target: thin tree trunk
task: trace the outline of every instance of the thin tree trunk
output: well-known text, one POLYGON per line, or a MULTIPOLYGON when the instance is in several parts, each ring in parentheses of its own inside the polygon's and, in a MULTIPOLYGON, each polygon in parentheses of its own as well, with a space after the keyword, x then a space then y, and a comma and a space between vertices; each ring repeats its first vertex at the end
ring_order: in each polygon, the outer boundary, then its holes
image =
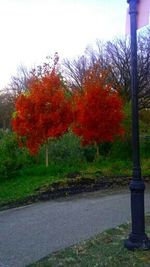
POLYGON ((45 149, 46 155, 46 167, 50 166, 49 165, 48 152, 48 143, 46 143, 45 147, 46 151, 45 149))

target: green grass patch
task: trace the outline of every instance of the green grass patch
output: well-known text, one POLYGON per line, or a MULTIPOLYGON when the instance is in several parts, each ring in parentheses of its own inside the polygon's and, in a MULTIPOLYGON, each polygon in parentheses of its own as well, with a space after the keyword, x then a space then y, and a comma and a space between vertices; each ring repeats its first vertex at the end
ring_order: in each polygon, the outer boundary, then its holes
MULTIPOLYGON (((0 206, 11 203, 17 201, 21 201, 28 197, 33 196, 37 194, 37 189, 42 188, 46 188, 54 183, 54 182, 68 180, 68 173, 72 173, 79 172, 80 174, 78 178, 82 177, 83 179, 87 177, 93 179, 104 176, 108 178, 106 178, 109 182, 110 177, 117 176, 132 176, 132 162, 128 160, 125 161, 117 160, 114 161, 108 158, 106 159, 102 158, 98 161, 89 163, 85 162, 76 164, 69 165, 62 163, 55 163, 51 162, 49 167, 47 168, 43 165, 38 166, 36 164, 31 167, 21 169, 16 177, 13 176, 12 178, 6 179, 1 178, 0 183, 0 206)), ((143 159, 142 162, 142 175, 150 175, 150 160, 143 159)))
POLYGON ((0 183, 0 206, 17 201, 21 201, 27 197, 32 196, 37 194, 36 190, 41 187, 46 187, 54 183, 55 182, 66 179, 65 176, 69 171, 72 172, 77 171, 79 170, 79 166, 66 166, 62 164, 56 165, 57 164, 52 164, 47 168, 44 166, 37 166, 35 165, 31 167, 26 169, 22 169, 18 175, 18 176, 11 178, 13 179, 5 180, 1 180, 0 183))
POLYGON ((141 166, 143 175, 150 175, 150 158, 146 158, 148 159, 143 159, 141 162, 141 166))
POLYGON ((92 175, 96 173, 100 176, 100 175, 105 176, 121 175, 125 175, 130 176, 132 172, 132 162, 128 160, 125 161, 121 160, 113 160, 108 158, 106 159, 100 159, 99 161, 95 162, 92 163, 87 165, 87 172, 88 172, 92 175))
MULTIPOLYGON (((150 267, 150 255, 149 251, 136 250, 134 251, 128 251, 125 247, 124 249, 123 240, 127 238, 129 234, 130 228, 130 224, 126 224, 120 226, 113 229, 110 229, 102 233, 87 241, 82 242, 76 245, 61 251, 52 254, 38 262, 34 264, 30 265, 30 267, 56 267, 60 266, 65 267, 92 267, 127 267, 125 266, 134 267, 150 267)), ((150 234, 150 215, 146 219, 146 229, 148 234, 150 234)))
MULTIPOLYGON (((105 143, 99 145, 100 153, 100 159, 94 162, 96 150, 94 146, 90 146, 82 147, 80 144, 80 139, 71 132, 69 132, 56 140, 49 143, 49 168, 44 167, 45 161, 45 146, 42 146, 37 157, 30 156, 26 148, 20 149, 18 146, 16 135, 10 131, 5 131, 1 130, 0 133, 0 206, 10 203, 23 201, 27 198, 34 196, 50 187, 54 182, 61 181, 61 184, 67 185, 67 178, 70 182, 71 177, 80 181, 85 178, 91 180, 91 183, 99 179, 99 177, 104 177, 104 180, 110 182, 113 176, 117 177, 118 176, 122 177, 131 176, 132 174, 131 147, 130 138, 125 141, 117 140, 113 143, 105 143), (79 175, 75 177, 74 173, 79 173, 79 175)), ((145 140, 142 136, 141 143, 142 175, 150 175, 150 160, 148 159, 150 155, 150 140, 145 140)), ((120 180, 115 184, 120 184, 120 180)))

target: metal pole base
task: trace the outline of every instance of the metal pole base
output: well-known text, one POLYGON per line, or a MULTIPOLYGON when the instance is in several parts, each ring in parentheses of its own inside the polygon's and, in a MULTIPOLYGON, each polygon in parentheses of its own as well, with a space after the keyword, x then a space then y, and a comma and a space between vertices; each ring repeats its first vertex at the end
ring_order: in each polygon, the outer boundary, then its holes
POLYGON ((129 250, 133 250, 137 249, 144 250, 150 250, 150 241, 148 237, 147 236, 147 235, 142 236, 144 237, 139 238, 139 237, 137 238, 133 237, 132 233, 129 238, 130 239, 125 240, 124 243, 124 247, 128 249, 129 250))

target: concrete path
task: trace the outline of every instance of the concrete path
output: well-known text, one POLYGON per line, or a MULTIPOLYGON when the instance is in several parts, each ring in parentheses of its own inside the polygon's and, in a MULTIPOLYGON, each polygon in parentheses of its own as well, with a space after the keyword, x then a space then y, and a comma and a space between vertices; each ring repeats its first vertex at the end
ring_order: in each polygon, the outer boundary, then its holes
MULTIPOLYGON (((56 251, 85 239, 89 238, 96 234, 101 232, 106 229, 113 227, 130 220, 130 199, 128 191, 113 193, 109 191, 102 192, 98 191, 91 193, 78 195, 64 199, 57 200, 38 203, 23 207, 0 212, 0 267, 22 267, 34 262, 54 251, 56 251)), ((150 211, 150 194, 146 193, 146 211, 150 211)))

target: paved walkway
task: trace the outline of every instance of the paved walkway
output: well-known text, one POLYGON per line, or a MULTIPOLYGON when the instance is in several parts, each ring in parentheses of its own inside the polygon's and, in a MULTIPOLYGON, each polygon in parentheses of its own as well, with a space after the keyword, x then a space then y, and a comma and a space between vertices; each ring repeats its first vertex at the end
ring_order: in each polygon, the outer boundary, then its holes
MULTIPOLYGON (((105 191, 105 193, 99 191, 91 193, 78 195, 64 199, 57 200, 38 203, 32 205, 0 212, 0 267, 22 267, 34 262, 52 252, 71 245, 83 240, 91 237, 96 234, 101 232, 106 229, 110 228, 130 220, 130 199, 128 191, 124 192, 119 192, 113 193, 105 191)), ((150 194, 146 193, 146 211, 150 211, 150 194)))

